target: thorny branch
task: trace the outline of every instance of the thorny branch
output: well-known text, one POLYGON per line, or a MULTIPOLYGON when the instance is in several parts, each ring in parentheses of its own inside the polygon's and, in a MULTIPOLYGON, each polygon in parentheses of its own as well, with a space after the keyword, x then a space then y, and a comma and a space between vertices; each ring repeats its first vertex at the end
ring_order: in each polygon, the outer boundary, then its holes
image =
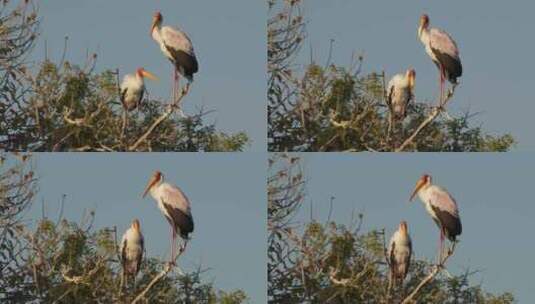
POLYGON ((441 113, 445 110, 445 105, 450 101, 454 94, 455 89, 457 85, 454 84, 444 99, 444 101, 439 103, 438 107, 434 107, 430 114, 419 126, 413 133, 413 134, 404 141, 399 147, 395 149, 395 152, 401 152, 410 144, 411 144, 418 134, 428 125, 441 113))
POLYGON ((158 275, 154 277, 151 281, 145 288, 130 304, 134 304, 143 299, 145 296, 154 285, 163 278, 174 268, 176 264, 176 260, 180 257, 185 250, 186 248, 185 243, 184 245, 180 247, 180 249, 175 256, 172 262, 168 262, 164 268, 158 275))
POLYGON ((445 270, 445 264, 448 259, 454 254, 455 248, 457 242, 455 241, 450 248, 447 253, 438 264, 434 265, 433 269, 417 286, 400 304, 407 304, 411 303, 420 290, 434 278, 436 277, 441 270, 445 270))
POLYGON ((168 108, 148 129, 135 143, 128 148, 129 151, 135 151, 151 134, 158 125, 159 125, 173 113, 175 109, 180 109, 180 103, 184 96, 186 96, 189 90, 189 84, 187 84, 182 90, 180 94, 172 103, 168 105, 168 108))

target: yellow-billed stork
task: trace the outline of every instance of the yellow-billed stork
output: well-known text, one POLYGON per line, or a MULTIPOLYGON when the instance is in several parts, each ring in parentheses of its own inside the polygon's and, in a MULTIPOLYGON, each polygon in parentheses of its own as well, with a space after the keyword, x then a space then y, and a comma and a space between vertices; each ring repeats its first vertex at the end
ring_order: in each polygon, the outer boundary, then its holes
POLYGON ((401 284, 407 275, 409 270, 412 251, 412 242, 408 231, 408 227, 406 221, 401 221, 398 229, 392 236, 389 243, 387 254, 388 262, 389 260, 391 282, 397 281, 401 284))
POLYGON ((129 275, 133 277, 134 281, 140 269, 141 263, 143 258, 144 248, 144 238, 141 232, 140 228, 140 224, 138 219, 134 219, 132 222, 131 227, 124 233, 122 238, 120 251, 121 253, 123 272, 125 277, 129 275))
POLYGON ((446 190, 436 185, 432 185, 432 178, 429 174, 424 174, 418 180, 411 196, 410 199, 411 202, 417 194, 424 204, 427 211, 435 222, 440 230, 439 255, 439 260, 442 260, 442 256, 444 249, 444 240, 446 236, 452 243, 456 242, 456 237, 462 233, 462 226, 456 201, 446 190))
POLYGON ((418 33, 419 38, 425 47, 426 52, 437 66, 439 70, 440 84, 440 105, 443 101, 445 79, 447 79, 453 84, 457 84, 457 78, 462 75, 462 66, 459 54, 459 50, 456 43, 447 32, 437 28, 429 28, 429 15, 423 14, 420 18, 418 33))
POLYGON ((189 200, 183 192, 177 186, 164 182, 163 174, 159 171, 155 171, 148 183, 144 192, 143 197, 149 192, 156 202, 161 211, 170 224, 172 237, 171 250, 171 262, 173 262, 175 257, 175 250, 177 233, 183 240, 181 252, 185 250, 189 238, 189 234, 193 232, 194 228, 194 224, 191 211, 191 205, 189 200))
POLYGON ((403 74, 397 74, 392 77, 388 84, 387 89, 387 101, 392 109, 393 113, 395 119, 404 119, 406 115, 406 110, 409 102, 413 99, 414 95, 415 78, 416 74, 414 69, 409 69, 403 74))
POLYGON ((145 91, 144 78, 148 78, 152 80, 159 80, 156 76, 141 67, 137 69, 135 74, 129 74, 125 75, 122 82, 120 86, 120 99, 125 109, 129 111, 133 110, 138 107, 143 97, 145 91))
POLYGON ((166 57, 171 61, 174 66, 174 72, 173 99, 175 99, 179 88, 179 74, 186 78, 191 84, 194 74, 198 72, 198 63, 191 40, 184 31, 168 26, 162 26, 163 17, 159 11, 154 14, 151 29, 151 36, 159 45, 161 50, 166 57))

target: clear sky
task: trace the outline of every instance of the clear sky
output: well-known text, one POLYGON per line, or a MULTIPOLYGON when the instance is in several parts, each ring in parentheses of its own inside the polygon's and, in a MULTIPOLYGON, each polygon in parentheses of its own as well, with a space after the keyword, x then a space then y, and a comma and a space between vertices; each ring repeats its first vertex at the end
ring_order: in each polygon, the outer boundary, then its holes
POLYGON ((216 287, 226 290, 243 289, 250 297, 253 303, 266 303, 266 195, 265 184, 266 164, 265 157, 255 153, 225 153, 199 154, 192 153, 110 154, 61 153, 51 154, 34 154, 35 170, 39 179, 39 192, 31 211, 26 217, 37 219, 41 218, 41 202, 44 202, 47 216, 55 220, 58 215, 59 203, 63 194, 67 195, 63 217, 79 222, 84 211, 96 210, 95 229, 117 225, 121 235, 129 226, 133 218, 139 217, 148 255, 168 259, 170 248, 170 237, 169 226, 151 197, 140 198, 145 186, 153 171, 159 168, 165 175, 166 181, 178 185, 190 198, 195 224, 195 230, 186 252, 179 260, 178 264, 185 271, 193 271, 200 265, 210 270, 203 276, 205 281, 214 281, 216 287))
POLYGON ((416 71, 416 96, 418 101, 435 100, 438 93, 438 72, 417 37, 418 17, 424 12, 430 16, 431 26, 442 28, 451 34, 458 44, 463 67, 461 82, 449 107, 450 113, 454 114, 469 110, 473 113, 480 113, 474 120, 475 126, 481 125, 492 134, 512 133, 519 142, 516 150, 535 151, 535 139, 532 132, 535 126, 532 115, 535 110, 533 99, 533 57, 535 46, 531 38, 535 22, 532 16, 535 5, 532 1, 521 0, 517 1, 482 0, 470 1, 401 1, 367 0, 358 1, 346 0, 306 0, 304 4, 304 14, 308 23, 307 28, 309 39, 302 51, 302 63, 309 63, 311 45, 318 64, 326 62, 330 38, 335 40, 332 62, 349 67, 352 51, 365 54, 364 72, 385 70, 389 76, 413 66, 416 71))
POLYGON ((310 204, 313 204, 313 214, 316 219, 325 221, 328 215, 330 196, 336 197, 332 219, 343 224, 350 224, 352 211, 364 213, 364 231, 385 228, 390 236, 402 219, 408 221, 416 258, 435 260, 439 231, 419 200, 409 203, 409 197, 418 178, 424 173, 433 175, 433 183, 446 188, 456 199, 460 209, 463 231, 455 254, 448 262, 448 271, 458 275, 468 268, 482 271, 472 278, 472 283, 482 283, 485 289, 494 293, 512 291, 520 303, 535 303, 535 295, 533 291, 533 279, 535 248, 532 235, 535 228, 533 217, 535 210, 532 194, 535 177, 535 160, 531 154, 524 153, 504 154, 426 154, 361 154, 357 155, 339 154, 309 154, 304 155, 304 168, 307 179, 307 202, 300 211, 301 220, 310 218, 310 204))
POLYGON ((42 20, 42 36, 32 57, 38 60, 44 59, 44 40, 48 41, 48 57, 60 61, 65 36, 69 37, 68 59, 75 63, 84 63, 86 50, 99 53, 97 71, 119 68, 122 74, 134 72, 137 67, 142 66, 159 76, 160 82, 147 81, 147 88, 152 95, 167 99, 171 94, 171 78, 172 66, 149 35, 152 16, 155 10, 161 10, 165 25, 179 26, 188 33, 193 42, 199 62, 199 70, 189 95, 183 101, 185 114, 195 113, 198 106, 217 111, 207 117, 207 121, 216 121, 218 129, 229 132, 246 131, 252 141, 249 151, 266 151, 266 54, 265 29, 266 11, 264 1, 233 0, 219 1, 186 1, 94 0, 90 1, 74 0, 56 0, 52 1, 38 1, 42 20))

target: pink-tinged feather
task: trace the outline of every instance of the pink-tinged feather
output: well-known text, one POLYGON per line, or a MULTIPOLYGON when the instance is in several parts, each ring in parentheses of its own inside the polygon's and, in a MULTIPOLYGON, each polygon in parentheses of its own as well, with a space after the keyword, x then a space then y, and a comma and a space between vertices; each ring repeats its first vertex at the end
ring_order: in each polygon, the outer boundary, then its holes
POLYGON ((161 37, 167 46, 177 50, 180 50, 190 55, 195 56, 193 46, 191 41, 187 34, 181 31, 168 26, 164 26, 161 30, 161 37))
POLYGON ((162 201, 166 204, 173 206, 186 214, 191 216, 191 207, 189 199, 187 197, 178 187, 166 183, 161 186, 162 189, 161 194, 162 201))
POLYGON ((435 186, 435 187, 431 193, 430 200, 430 204, 435 207, 441 210, 449 213, 456 217, 460 216, 458 213, 458 208, 455 199, 447 192, 445 190, 435 186))
POLYGON ((435 28, 431 28, 429 32, 429 42, 431 47, 437 50, 442 53, 447 54, 455 58, 459 58, 459 51, 457 46, 455 42, 448 33, 442 30, 435 28))

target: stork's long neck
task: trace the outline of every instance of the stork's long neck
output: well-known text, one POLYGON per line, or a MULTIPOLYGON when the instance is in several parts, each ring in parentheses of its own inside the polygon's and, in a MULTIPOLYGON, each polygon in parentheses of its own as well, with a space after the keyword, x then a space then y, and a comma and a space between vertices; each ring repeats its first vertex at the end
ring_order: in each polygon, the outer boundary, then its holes
POLYGON ((142 84, 144 83, 143 77, 139 74, 141 73, 136 73, 136 80, 142 84))
POLYGON ((159 43, 161 43, 162 42, 161 37, 161 24, 157 24, 153 29, 152 34, 152 38, 159 43))
POLYGON ((431 183, 428 183, 422 187, 418 193, 418 195, 423 204, 427 204, 428 202, 428 190, 429 192, 431 185, 432 187, 431 183))
POLYGON ((419 37, 421 41, 424 45, 428 45, 429 39, 429 31, 430 31, 428 26, 426 27, 422 27, 419 31, 419 37))
POLYGON ((162 184, 163 184, 163 178, 156 182, 150 189, 150 193, 153 198, 157 201, 159 201, 159 197, 158 193, 162 184))

